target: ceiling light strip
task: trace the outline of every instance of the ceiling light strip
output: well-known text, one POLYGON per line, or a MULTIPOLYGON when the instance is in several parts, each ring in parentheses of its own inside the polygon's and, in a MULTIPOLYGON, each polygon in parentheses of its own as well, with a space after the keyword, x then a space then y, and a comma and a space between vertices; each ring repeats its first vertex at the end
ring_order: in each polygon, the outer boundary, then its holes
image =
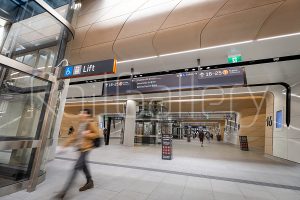
POLYGON ((257 39, 257 41, 262 41, 275 39, 288 37, 300 35, 300 32, 298 32, 296 33, 288 34, 275 36, 271 37, 261 38, 262 39, 257 39))
POLYGON ((151 57, 146 57, 135 59, 121 61, 117 61, 118 64, 123 63, 133 62, 138 61, 151 59, 159 57, 157 56, 149 56, 151 57))
POLYGON ((272 37, 262 38, 255 40, 251 40, 234 43, 232 43, 221 45, 214 46, 201 48, 184 51, 177 52, 165 54, 160 55, 156 56, 145 57, 141 58, 126 60, 117 62, 118 64, 132 62, 143 60, 153 59, 156 58, 170 56, 174 55, 183 54, 200 51, 213 49, 225 47, 231 46, 244 44, 251 43, 255 41, 262 41, 275 39, 288 37, 300 35, 300 31, 296 33, 289 34, 274 36, 272 37))
POLYGON ((253 42, 253 40, 247 40, 249 41, 244 41, 235 43, 231 43, 227 44, 214 46, 201 48, 197 49, 195 49, 184 51, 172 53, 164 54, 157 56, 152 56, 140 58, 127 60, 121 61, 117 61, 118 64, 132 62, 151 59, 162 57, 170 56, 174 55, 183 54, 194 52, 200 51, 213 49, 225 47, 237 45, 245 44, 253 42))

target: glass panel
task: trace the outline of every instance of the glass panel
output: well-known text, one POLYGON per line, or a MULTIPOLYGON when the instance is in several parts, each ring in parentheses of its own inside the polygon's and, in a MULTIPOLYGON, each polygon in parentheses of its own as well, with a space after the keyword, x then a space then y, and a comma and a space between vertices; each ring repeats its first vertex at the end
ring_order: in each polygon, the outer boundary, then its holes
MULTIPOLYGON (((17 71, 4 67, 0 67, 0 74, 4 75, 4 78, 0 85, 0 142, 39 139, 41 126, 43 123, 44 115, 44 109, 47 104, 47 97, 50 89, 51 83, 31 76, 22 72, 17 71)), ((27 180, 30 176, 34 155, 35 157, 35 149, 29 148, 25 148, 23 149, 13 149, 6 151, 0 151, 0 187, 6 186, 20 181, 27 180)), ((17 58, 21 60, 21 56, 17 58)), ((23 59, 27 59, 25 55, 23 59)))
POLYGON ((144 122, 144 134, 145 136, 152 135, 152 132, 153 128, 152 127, 152 123, 150 122, 144 122))
POLYGON ((35 53, 31 54, 29 54, 24 56, 23 63, 30 66, 34 67, 36 62, 37 57, 35 53))
POLYGON ((29 179, 31 168, 30 170, 31 161, 31 157, 34 152, 32 148, 23 148, 25 149, 10 150, 4 151, 0 151, 0 187, 2 187, 10 185, 22 180, 27 180, 29 179))
POLYGON ((37 131, 40 117, 43 114, 42 111, 46 94, 50 88, 50 83, 30 76, 26 74, 5 68, 8 72, 4 80, 0 90, 0 139, 10 138, 15 140, 18 139, 30 138, 34 138, 38 137, 39 133, 37 131))
MULTIPOLYGON (((25 6, 15 5, 20 10, 18 16, 19 21, 13 22, 11 26, 8 34, 6 38, 2 49, 1 49, 1 54, 14 59, 18 61, 26 64, 35 68, 45 69, 45 71, 50 72, 54 64, 54 61, 57 56, 58 51, 58 47, 60 43, 62 31, 66 29, 59 21, 47 12, 41 7, 33 1, 24 2, 25 6), (25 59, 21 59, 22 55, 25 59), (49 70, 49 66, 51 66, 49 70)), ((58 1, 50 1, 54 3, 58 2, 56 10, 64 16, 68 11, 68 5, 65 4, 69 2, 62 3, 58 1)))

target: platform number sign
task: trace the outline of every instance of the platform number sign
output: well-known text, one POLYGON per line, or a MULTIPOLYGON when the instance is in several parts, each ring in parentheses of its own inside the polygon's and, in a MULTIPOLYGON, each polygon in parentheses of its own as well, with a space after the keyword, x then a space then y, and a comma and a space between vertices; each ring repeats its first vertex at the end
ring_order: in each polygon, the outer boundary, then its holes
POLYGON ((266 120, 267 126, 269 127, 273 126, 273 121, 272 116, 268 116, 266 120))

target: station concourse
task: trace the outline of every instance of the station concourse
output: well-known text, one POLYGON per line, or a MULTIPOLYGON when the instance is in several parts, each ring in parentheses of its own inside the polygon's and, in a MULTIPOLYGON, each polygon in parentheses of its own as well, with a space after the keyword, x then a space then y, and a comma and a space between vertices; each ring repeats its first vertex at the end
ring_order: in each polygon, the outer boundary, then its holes
POLYGON ((0 200, 76 199, 107 200, 227 200, 300 200, 300 11, 300 0, 80 0, 0 0, 0 200))

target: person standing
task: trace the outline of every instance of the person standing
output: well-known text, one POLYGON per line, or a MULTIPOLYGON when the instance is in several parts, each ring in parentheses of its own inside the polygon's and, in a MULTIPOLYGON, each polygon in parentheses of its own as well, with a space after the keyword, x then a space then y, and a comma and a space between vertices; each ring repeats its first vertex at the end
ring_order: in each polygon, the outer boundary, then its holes
POLYGON ((198 134, 197 132, 201 145, 201 147, 203 147, 204 135, 204 133, 202 129, 200 132, 197 130, 198 134))
POLYGON ((80 192, 90 189, 94 187, 94 185, 91 174, 86 161, 89 153, 94 147, 94 140, 100 137, 100 133, 98 128, 95 122, 93 121, 91 111, 90 109, 84 109, 79 113, 80 121, 78 131, 73 133, 64 145, 65 148, 71 145, 75 146, 79 152, 79 156, 73 170, 71 175, 64 188, 55 198, 62 199, 65 197, 67 193, 74 181, 77 175, 79 170, 82 170, 84 173, 87 181, 86 184, 79 189, 80 192))

